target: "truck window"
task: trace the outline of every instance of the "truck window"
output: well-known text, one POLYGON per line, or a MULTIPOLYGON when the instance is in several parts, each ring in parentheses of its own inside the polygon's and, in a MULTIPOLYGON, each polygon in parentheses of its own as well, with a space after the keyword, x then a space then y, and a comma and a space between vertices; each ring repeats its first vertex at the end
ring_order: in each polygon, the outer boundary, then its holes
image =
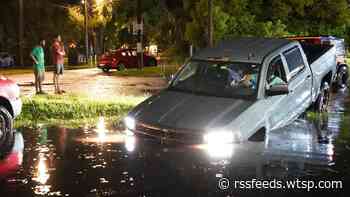
POLYGON ((288 51, 283 53, 286 59, 289 71, 291 73, 291 77, 292 77, 297 73, 305 68, 305 65, 300 51, 298 47, 295 47, 288 51))
POLYGON ((257 93, 259 74, 261 65, 259 64, 242 62, 225 62, 215 61, 197 60, 193 60, 188 62, 185 66, 177 75, 170 86, 169 89, 176 91, 190 92, 202 95, 219 97, 238 98, 255 98, 257 93))
POLYGON ((269 65, 267 73, 267 79, 266 77, 267 85, 267 89, 272 86, 275 85, 281 84, 285 84, 287 80, 286 77, 285 69, 284 69, 282 60, 281 59, 280 55, 279 55, 273 59, 269 65))

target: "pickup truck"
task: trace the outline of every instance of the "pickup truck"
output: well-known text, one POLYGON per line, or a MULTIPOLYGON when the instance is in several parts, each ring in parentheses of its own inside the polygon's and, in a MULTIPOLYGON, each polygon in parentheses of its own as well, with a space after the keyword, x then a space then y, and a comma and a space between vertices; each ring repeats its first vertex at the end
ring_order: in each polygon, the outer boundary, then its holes
POLYGON ((318 111, 326 111, 330 92, 330 85, 334 82, 337 69, 335 47, 331 45, 321 45, 302 43, 286 39, 258 38, 239 38, 228 41, 224 41, 212 48, 207 48, 200 51, 195 55, 178 71, 170 83, 168 88, 144 101, 133 109, 124 120, 127 135, 155 138, 165 142, 170 141, 189 143, 221 144, 238 143, 245 141, 264 141, 267 132, 283 127, 296 119, 307 109, 311 106, 318 111))
MULTIPOLYGON (((0 147, 2 147, 2 145, 7 144, 8 141, 12 139, 14 134, 13 133, 12 127, 13 123, 13 119, 20 114, 22 106, 22 103, 20 97, 20 90, 17 84, 11 80, 7 78, 0 76, 0 147)), ((2 152, 0 149, 0 153, 2 152)))

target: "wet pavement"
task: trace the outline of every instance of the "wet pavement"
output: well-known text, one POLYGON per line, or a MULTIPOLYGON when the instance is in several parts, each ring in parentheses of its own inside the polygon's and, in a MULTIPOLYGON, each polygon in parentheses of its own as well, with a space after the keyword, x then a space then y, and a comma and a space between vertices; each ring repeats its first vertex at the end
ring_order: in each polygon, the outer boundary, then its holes
MULTIPOLYGON (((165 87, 167 84, 166 80, 160 77, 136 77, 116 76, 111 73, 104 73, 99 69, 94 68, 90 69, 85 69, 69 70, 65 71, 62 81, 62 88, 68 93, 72 93, 80 95, 85 95, 94 98, 114 98, 121 95, 136 95, 136 96, 153 93, 157 92, 165 87)), ((20 86, 22 95, 29 96, 35 94, 34 81, 34 75, 30 73, 28 74, 19 74, 7 76, 11 79, 17 82, 20 86)), ((52 94, 54 93, 53 76, 53 72, 46 72, 45 76, 45 80, 43 84, 43 90, 48 93, 52 94)))
POLYGON ((345 105, 349 106, 350 102, 348 91, 334 95, 328 116, 316 117, 305 119, 301 118, 285 128, 269 133, 264 143, 247 142, 243 144, 210 146, 198 144, 194 145, 162 144, 155 140, 126 137, 118 130, 111 128, 106 128, 102 117, 94 129, 70 129, 59 127, 46 128, 40 124, 37 129, 17 128, 16 143, 10 155, 0 161, 0 171, 2 178, 0 182, 0 196, 141 196, 267 196, 310 196, 325 192, 334 196, 349 196, 350 178, 350 133, 349 108, 345 109, 345 105), (323 189, 271 189, 251 189, 233 188, 231 184, 225 190, 220 189, 219 181, 226 178, 232 182, 236 180, 306 180, 318 180, 341 181, 343 188, 323 189))

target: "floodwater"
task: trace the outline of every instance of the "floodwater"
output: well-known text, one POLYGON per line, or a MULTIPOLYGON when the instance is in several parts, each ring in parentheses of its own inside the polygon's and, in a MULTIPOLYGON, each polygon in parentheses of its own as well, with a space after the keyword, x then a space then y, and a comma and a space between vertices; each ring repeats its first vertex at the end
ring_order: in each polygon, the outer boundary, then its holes
POLYGON ((155 140, 130 137, 123 136, 120 131, 114 129, 106 128, 102 117, 94 129, 70 129, 59 127, 53 127, 47 128, 39 124, 37 129, 17 128, 16 141, 12 151, 0 161, 0 196, 72 196, 76 197, 85 196, 138 196, 142 197, 165 196, 311 196, 317 193, 328 193, 334 196, 349 196, 348 191, 350 180, 350 148, 349 109, 344 108, 350 105, 348 91, 334 95, 328 116, 316 117, 309 119, 299 119, 285 128, 269 133, 264 143, 256 143, 250 142, 242 144, 209 146, 203 145, 190 145, 162 144, 155 140), (251 181, 274 180, 285 182, 291 180, 314 181, 340 181, 340 184, 328 189, 303 188, 297 189, 276 189, 271 184, 270 189, 263 189, 256 186, 252 189, 238 187, 233 181, 251 181), (223 184, 222 180, 230 180, 229 184, 223 184))

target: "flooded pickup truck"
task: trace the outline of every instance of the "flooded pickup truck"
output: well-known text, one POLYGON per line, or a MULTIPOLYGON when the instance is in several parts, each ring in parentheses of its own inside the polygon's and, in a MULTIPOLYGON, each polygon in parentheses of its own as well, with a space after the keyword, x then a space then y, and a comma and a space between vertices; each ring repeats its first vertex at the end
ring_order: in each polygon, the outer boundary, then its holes
POLYGON ((189 60, 179 71, 170 83, 169 87, 158 94, 151 97, 133 109, 125 119, 126 131, 128 135, 133 135, 154 138, 163 141, 175 141, 182 142, 216 144, 235 143, 248 140, 255 141, 264 140, 266 132, 280 128, 292 122, 311 106, 318 111, 326 111, 329 98, 329 88, 335 79, 336 71, 336 58, 335 47, 331 45, 322 45, 302 43, 285 39, 251 38, 240 38, 223 42, 212 48, 207 48, 200 51, 189 60))

